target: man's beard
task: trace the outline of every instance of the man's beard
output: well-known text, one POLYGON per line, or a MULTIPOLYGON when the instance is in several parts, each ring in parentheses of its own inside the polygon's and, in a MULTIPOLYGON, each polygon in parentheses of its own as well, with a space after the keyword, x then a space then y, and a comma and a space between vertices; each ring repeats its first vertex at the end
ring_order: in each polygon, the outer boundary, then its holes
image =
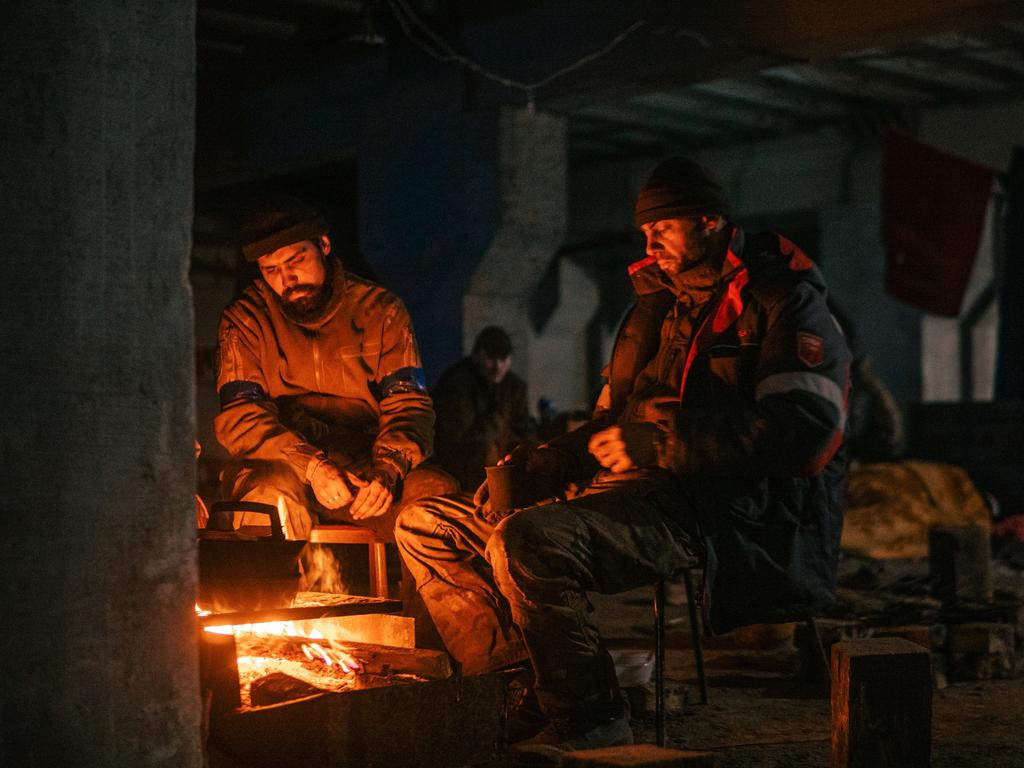
POLYGON ((718 281, 725 253, 714 238, 709 237, 695 244, 684 263, 676 273, 669 275, 669 279, 676 292, 685 292, 702 291, 708 289, 718 281))
POLYGON ((283 313, 291 320, 298 323, 309 323, 320 319, 331 298, 333 289, 333 270, 331 270, 322 285, 318 286, 304 284, 288 287, 280 297, 283 313), (293 296, 300 291, 305 291, 301 296, 293 296))

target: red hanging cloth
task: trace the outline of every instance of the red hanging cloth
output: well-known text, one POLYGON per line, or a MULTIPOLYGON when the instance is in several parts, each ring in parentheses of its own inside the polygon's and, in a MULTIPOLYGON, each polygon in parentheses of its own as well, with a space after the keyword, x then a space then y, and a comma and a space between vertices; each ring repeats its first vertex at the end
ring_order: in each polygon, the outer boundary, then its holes
POLYGON ((885 136, 882 196, 882 232, 886 255, 885 287, 891 296, 932 314, 954 317, 958 316, 979 243, 994 176, 991 169, 945 153, 894 131, 887 131, 885 136))

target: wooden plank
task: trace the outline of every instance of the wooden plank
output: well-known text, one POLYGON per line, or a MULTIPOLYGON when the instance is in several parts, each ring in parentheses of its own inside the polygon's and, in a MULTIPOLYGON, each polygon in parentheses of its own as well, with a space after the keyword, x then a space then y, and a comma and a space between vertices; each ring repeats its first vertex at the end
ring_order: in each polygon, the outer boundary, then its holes
POLYGON ((344 616, 380 613, 399 613, 402 609, 402 601, 370 597, 352 597, 346 601, 328 605, 307 605, 295 607, 230 613, 211 614, 199 617, 200 624, 204 627, 280 621, 312 619, 334 616, 344 616))
POLYGON ((563 757, 562 764, 563 768, 714 768, 716 764, 715 753, 703 751, 679 750, 660 747, 649 744, 629 745, 576 751, 568 753, 563 757))

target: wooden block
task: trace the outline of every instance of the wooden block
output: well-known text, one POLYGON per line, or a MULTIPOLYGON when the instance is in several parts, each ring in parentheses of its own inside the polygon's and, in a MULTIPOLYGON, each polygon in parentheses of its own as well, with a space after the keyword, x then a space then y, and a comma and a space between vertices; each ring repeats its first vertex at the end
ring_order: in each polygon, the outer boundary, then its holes
POLYGON ((930 655, 925 648, 901 638, 870 638, 834 644, 832 648, 832 747, 831 768, 928 768, 931 757, 931 688, 930 655))
POLYGON ((974 622, 950 626, 947 646, 948 656, 948 673, 950 678, 956 680, 1000 679, 1012 676, 1016 662, 1015 627, 1009 624, 974 622))
POLYGON ((211 714, 215 716, 240 706, 240 686, 237 664, 235 636, 211 633, 199 630, 200 682, 202 689, 211 691, 211 714))
POLYGON ((699 751, 684 751, 658 747, 651 744, 630 745, 584 750, 567 753, 562 760, 562 768, 715 768, 715 753, 699 751))
POLYGON ((968 602, 991 602, 993 598, 990 531, 979 526, 951 527, 937 527, 929 529, 929 575, 932 595, 945 603, 968 602))
POLYGON ((933 645, 933 627, 928 625, 908 625, 904 626, 884 627, 875 630, 872 636, 881 638, 884 637, 895 637, 902 638, 930 650, 933 645))

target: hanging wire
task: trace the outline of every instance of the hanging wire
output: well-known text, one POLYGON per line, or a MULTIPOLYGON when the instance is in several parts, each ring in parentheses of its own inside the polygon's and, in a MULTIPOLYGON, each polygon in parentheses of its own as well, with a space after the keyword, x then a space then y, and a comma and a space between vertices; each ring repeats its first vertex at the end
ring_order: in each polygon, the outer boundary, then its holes
POLYGON ((601 48, 584 56, 576 61, 533 82, 523 82, 492 71, 455 50, 410 8, 406 0, 388 0, 389 5, 405 35, 416 45, 438 61, 459 64, 483 78, 524 93, 529 113, 534 111, 536 90, 565 75, 605 55, 646 24, 645 20, 638 20, 626 28, 601 48))

